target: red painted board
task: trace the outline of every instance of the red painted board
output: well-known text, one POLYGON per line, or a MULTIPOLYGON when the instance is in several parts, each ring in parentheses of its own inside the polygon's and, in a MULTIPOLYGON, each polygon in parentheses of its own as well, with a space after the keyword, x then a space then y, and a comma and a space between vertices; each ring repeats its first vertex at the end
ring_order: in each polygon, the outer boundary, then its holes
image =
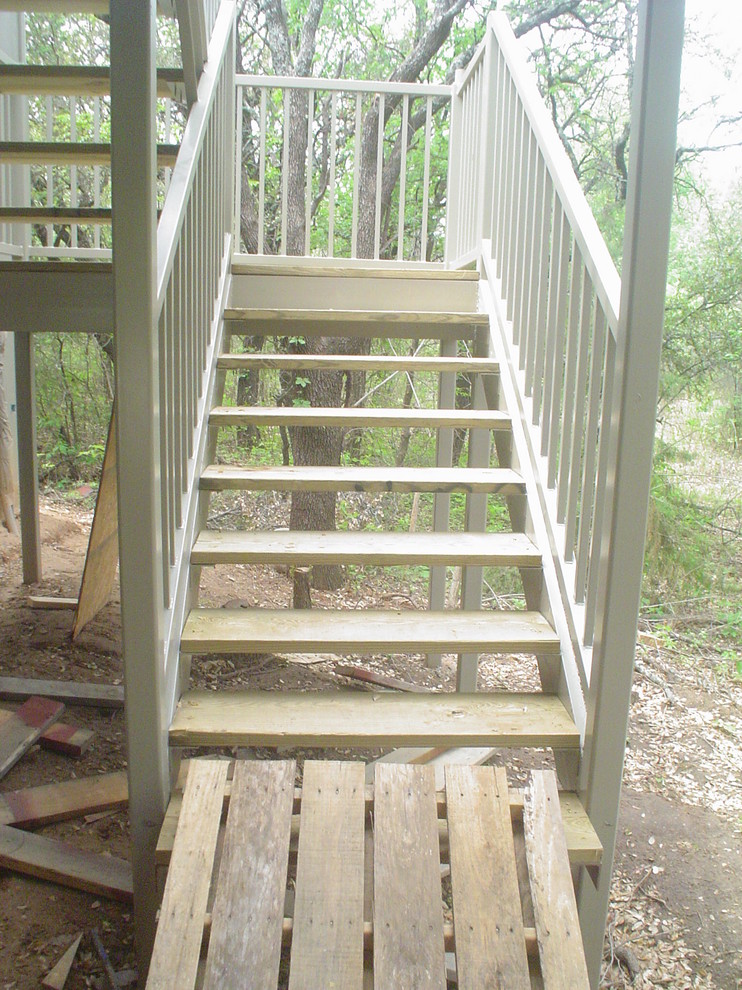
POLYGON ((0 778, 8 771, 38 739, 47 728, 60 717, 64 710, 64 704, 47 698, 31 697, 26 702, 13 712, 5 712, 0 722, 0 778))

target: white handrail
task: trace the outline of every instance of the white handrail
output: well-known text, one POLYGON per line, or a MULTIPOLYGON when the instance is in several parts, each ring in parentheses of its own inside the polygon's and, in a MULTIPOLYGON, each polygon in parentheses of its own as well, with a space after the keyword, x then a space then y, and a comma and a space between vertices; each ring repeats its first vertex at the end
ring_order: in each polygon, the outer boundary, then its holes
POLYGON ((570 226, 587 265, 593 284, 606 314, 611 331, 615 334, 618 323, 620 291, 620 278, 594 217, 562 144, 557 135, 542 98, 505 14, 497 11, 490 21, 496 40, 544 158, 556 191, 564 207, 570 226))
POLYGON ((235 81, 237 86, 271 89, 291 89, 344 92, 420 96, 433 96, 450 97, 453 87, 441 84, 411 83, 388 81, 337 79, 318 77, 305 77, 295 76, 236 74, 235 81))

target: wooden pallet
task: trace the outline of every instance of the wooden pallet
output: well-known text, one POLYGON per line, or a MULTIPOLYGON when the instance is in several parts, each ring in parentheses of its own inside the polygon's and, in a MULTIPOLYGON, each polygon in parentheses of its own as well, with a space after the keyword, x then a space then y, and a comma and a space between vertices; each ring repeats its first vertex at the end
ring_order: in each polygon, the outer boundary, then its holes
POLYGON ((378 763, 372 792, 366 789, 362 762, 305 762, 301 792, 296 793, 294 761, 240 761, 235 765, 224 835, 220 834, 228 770, 227 761, 192 761, 174 843, 147 985, 148 989, 297 990, 320 987, 353 990, 411 987, 445 989, 453 972, 460 990, 547 987, 581 990, 588 982, 555 780, 552 773, 534 771, 524 799, 522 819, 512 815, 505 770, 484 767, 447 766, 445 793, 436 793, 432 767, 378 763), (447 823, 449 856, 442 867, 439 821, 447 823), (296 857, 290 857, 292 817, 300 813, 296 857))

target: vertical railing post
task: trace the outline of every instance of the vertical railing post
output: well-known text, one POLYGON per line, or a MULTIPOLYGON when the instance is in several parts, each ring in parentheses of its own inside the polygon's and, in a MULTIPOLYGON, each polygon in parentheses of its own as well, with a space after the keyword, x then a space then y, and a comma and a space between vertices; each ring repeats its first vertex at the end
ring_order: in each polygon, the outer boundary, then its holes
POLYGON ((490 13, 488 17, 485 38, 485 51, 482 72, 483 87, 481 111, 481 139, 478 151, 478 164, 479 170, 476 205, 476 246, 480 250, 483 238, 489 238, 491 229, 494 204, 494 191, 493 186, 496 121, 496 63, 494 47, 494 31, 493 22, 494 14, 490 13))
POLYGON ((615 346, 616 370, 605 498, 606 524, 602 534, 593 667, 589 688, 586 735, 581 781, 587 810, 603 844, 604 856, 597 886, 584 874, 579 887, 580 917, 592 984, 597 987, 613 859, 629 707, 644 550, 658 386, 676 142, 676 129, 684 16, 684 0, 645 0, 641 3, 631 123, 631 163, 625 227, 621 302, 615 346))
POLYGON ((19 468, 19 485, 21 524, 23 583, 28 584, 38 583, 42 577, 41 543, 39 517, 36 413, 35 384, 34 334, 17 332, 14 335, 15 353, 17 420, 19 468))
POLYGON ((446 234, 444 261, 446 266, 450 265, 460 252, 459 221, 459 199, 462 176, 462 151, 460 138, 462 122, 463 103, 460 90, 461 81, 465 70, 457 69, 455 76, 455 80, 451 95, 451 111, 449 135, 449 162, 448 166, 446 234))
POLYGON ((144 979, 151 950, 158 900, 154 874, 156 841, 169 794, 166 705, 163 695, 164 629, 160 471, 159 363, 156 273, 156 85, 155 68, 156 0, 111 0, 112 167, 118 472, 119 541, 130 814, 134 884, 134 907, 140 980, 144 979))

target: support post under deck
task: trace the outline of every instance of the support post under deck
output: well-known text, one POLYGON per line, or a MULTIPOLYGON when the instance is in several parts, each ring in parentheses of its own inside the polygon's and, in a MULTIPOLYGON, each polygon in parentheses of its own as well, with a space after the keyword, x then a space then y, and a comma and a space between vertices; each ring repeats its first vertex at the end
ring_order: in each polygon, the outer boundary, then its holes
POLYGON ((15 333, 14 338, 16 377, 16 389, 21 527, 23 584, 35 584, 41 580, 42 572, 38 486, 36 412, 35 389, 34 340, 33 334, 15 333))
POLYGON ((116 374, 120 567, 130 811, 137 952, 141 981, 147 972, 159 902, 155 878, 155 848, 169 793, 169 768, 164 690, 164 609, 160 483, 159 355, 157 315, 155 68, 156 0, 111 0, 112 165, 116 374))
POLYGON ((617 336, 608 344, 615 349, 616 366, 608 475, 604 497, 609 508, 610 525, 605 528, 601 548, 593 668, 587 701, 587 720, 581 786, 589 815, 605 850, 597 887, 583 870, 578 895, 581 925, 592 986, 598 985, 615 843, 628 718, 645 541, 657 401, 675 157, 678 99, 684 20, 684 0, 643 0, 641 6, 631 122, 632 157, 626 212, 621 300, 617 336))

